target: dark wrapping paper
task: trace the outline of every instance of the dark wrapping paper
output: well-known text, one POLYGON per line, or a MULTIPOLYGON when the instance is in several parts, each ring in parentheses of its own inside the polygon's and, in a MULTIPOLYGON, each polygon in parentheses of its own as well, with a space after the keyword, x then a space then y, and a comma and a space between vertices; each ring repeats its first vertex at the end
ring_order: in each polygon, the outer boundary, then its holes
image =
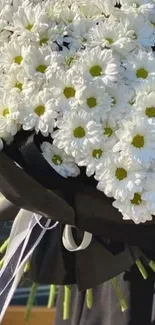
POLYGON ((71 253, 64 249, 61 240, 61 226, 60 225, 52 230, 48 231, 35 251, 32 258, 31 263, 31 273, 33 278, 35 282, 42 284, 58 284, 62 285, 65 283, 72 284, 76 283, 75 266, 75 254, 71 253))
POLYGON ((34 252, 31 263, 31 273, 34 280, 42 284, 46 284, 50 283, 55 284, 72 284, 77 283, 78 289, 82 291, 88 288, 90 288, 102 283, 119 274, 126 269, 130 268, 135 262, 134 258, 128 249, 116 244, 115 245, 118 249, 116 254, 112 253, 112 248, 110 247, 106 248, 104 242, 94 237, 92 242, 88 248, 82 251, 72 253, 67 251, 63 246, 61 240, 61 227, 58 227, 50 232, 48 232, 34 252))
POLYGON ((20 147, 20 152, 26 163, 27 172, 33 176, 36 180, 44 186, 52 191, 60 191, 63 198, 71 205, 75 212, 75 225, 82 230, 90 232, 94 234, 115 240, 121 241, 133 245, 137 245, 144 248, 154 249, 155 245, 155 228, 154 221, 146 223, 145 225, 136 225, 131 221, 122 221, 122 215, 112 205, 112 199, 107 198, 103 193, 95 189, 96 183, 94 179, 86 177, 83 171, 79 177, 66 179, 60 176, 46 161, 43 157, 35 144, 33 136, 32 136, 20 147))
POLYGON ((8 157, 2 153, 0 153, 0 189, 4 196, 13 203, 27 210, 34 212, 51 219, 57 220, 59 215, 59 221, 64 222, 68 222, 72 225, 74 222, 74 212, 72 208, 66 202, 53 192, 50 191, 42 186, 33 179, 27 174, 8 157))
POLYGON ((94 179, 86 177, 83 171, 79 177, 74 179, 70 178, 66 179, 57 174, 42 156, 35 142, 32 134, 27 140, 16 145, 15 152, 12 146, 7 153, 12 159, 0 152, 0 190, 13 204, 39 214, 43 216, 60 222, 59 227, 51 231, 48 231, 32 256, 32 275, 35 281, 41 283, 45 283, 68 284, 77 283, 79 289, 83 290, 97 285, 108 280, 133 265, 135 259, 132 255, 127 247, 123 244, 118 250, 114 252, 113 247, 107 243, 106 239, 111 239, 114 241, 123 242, 132 245, 137 245, 143 248, 147 248, 154 249, 154 239, 155 225, 151 224, 147 225, 137 226, 129 222, 122 221, 122 216, 116 209, 112 207, 112 200, 108 199, 104 194, 95 189, 96 184, 94 179), (94 234, 93 240, 87 250, 74 253, 70 253, 66 251, 61 242, 62 230, 65 224, 75 225, 80 229, 84 231, 88 231, 94 234), (13 162, 13 160, 19 163, 25 169, 22 169, 13 162))

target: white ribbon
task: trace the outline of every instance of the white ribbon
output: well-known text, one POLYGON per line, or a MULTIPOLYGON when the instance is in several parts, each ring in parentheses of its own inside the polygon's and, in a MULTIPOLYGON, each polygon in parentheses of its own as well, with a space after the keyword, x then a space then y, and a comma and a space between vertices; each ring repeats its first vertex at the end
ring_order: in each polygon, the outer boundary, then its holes
POLYGON ((16 289, 18 286, 24 272, 24 270, 25 266, 24 265, 16 275, 14 279, 13 283, 9 292, 7 296, 4 304, 0 314, 0 323, 2 322, 3 318, 8 307, 16 289))
POLYGON ((36 224, 36 220, 33 218, 33 214, 31 212, 21 209, 15 219, 13 223, 9 239, 9 242, 5 256, 4 263, 2 268, 0 272, 0 278, 2 274, 7 266, 9 261, 25 238, 27 238, 29 232, 30 233, 31 232, 33 228, 36 224))
POLYGON ((84 250, 89 246, 92 240, 92 234, 87 232, 84 232, 83 240, 79 246, 77 246, 73 237, 72 230, 73 227, 69 225, 66 225, 63 232, 62 241, 64 246, 68 251, 73 252, 77 251, 84 250))
POLYGON ((38 215, 36 214, 34 214, 34 216, 36 220, 36 221, 41 228, 47 230, 51 230, 55 228, 59 223, 60 222, 55 222, 55 224, 50 227, 49 228, 48 224, 44 226, 40 223, 40 219, 38 215))
POLYGON ((11 276, 0 293, 0 296, 6 292, 5 290, 9 290, 6 297, 3 307, 0 313, 0 323, 4 316, 6 310, 20 281, 23 274, 25 266, 29 258, 43 237, 47 230, 50 230, 54 228, 58 225, 58 221, 50 227, 49 226, 52 220, 48 219, 47 220, 44 227, 40 222, 41 216, 32 213, 24 210, 20 210, 13 224, 10 236, 8 247, 5 255, 4 262, 2 269, 0 272, 0 280, 6 269, 8 264, 22 243, 23 245, 14 270, 13 271, 11 276), (25 257, 23 258, 24 253, 30 238, 32 231, 37 223, 41 228, 40 234, 31 248, 27 253, 25 257), (10 289, 9 287, 10 284, 10 289))

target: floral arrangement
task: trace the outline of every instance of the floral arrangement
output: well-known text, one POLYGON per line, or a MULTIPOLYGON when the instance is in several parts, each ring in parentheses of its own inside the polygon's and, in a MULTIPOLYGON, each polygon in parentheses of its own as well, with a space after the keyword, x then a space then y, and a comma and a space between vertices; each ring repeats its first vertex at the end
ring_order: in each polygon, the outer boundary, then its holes
POLYGON ((41 150, 44 157, 53 168, 64 177, 76 177, 80 172, 80 167, 85 167, 87 177, 94 176, 98 183, 96 187, 110 197, 114 198, 113 206, 121 212, 124 220, 132 220, 136 223, 150 221, 155 213, 155 65, 155 56, 153 50, 155 42, 155 2, 151 0, 51 0, 40 1, 2 0, 0 6, 0 110, 0 128, 1 150, 5 141, 8 145, 20 130, 39 132, 45 137, 41 150))

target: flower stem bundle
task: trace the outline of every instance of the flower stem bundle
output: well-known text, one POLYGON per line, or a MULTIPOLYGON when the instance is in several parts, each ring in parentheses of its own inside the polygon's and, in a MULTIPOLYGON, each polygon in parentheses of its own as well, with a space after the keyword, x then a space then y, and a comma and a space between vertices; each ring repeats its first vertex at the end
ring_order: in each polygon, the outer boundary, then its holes
POLYGON ((64 296, 63 311, 63 320, 67 320, 70 318, 70 314, 71 298, 71 287, 69 286, 64 286, 64 296))
POLYGON ((114 289, 120 305, 122 312, 125 312, 128 308, 127 302, 126 301, 124 297, 123 298, 123 294, 119 285, 118 281, 116 277, 115 276, 112 280, 111 278, 111 282, 114 289))
POLYGON ((136 260, 136 264, 142 276, 145 280, 148 278, 148 274, 145 268, 140 260, 138 260, 140 259, 136 260))
POLYGON ((53 307, 54 307, 55 300, 57 292, 57 286, 55 285, 51 285, 50 287, 50 291, 49 296, 47 308, 49 309, 53 307))
POLYGON ((27 307, 25 317, 25 321, 26 323, 29 322, 31 315, 32 310, 35 300, 38 288, 38 284, 37 283, 33 283, 33 285, 32 285, 28 300, 27 305, 27 307))
POLYGON ((87 289, 86 292, 86 304, 88 309, 92 309, 93 303, 93 290, 91 289, 87 289))
POLYGON ((4 254, 8 246, 9 241, 9 237, 2 245, 0 248, 0 254, 4 254))

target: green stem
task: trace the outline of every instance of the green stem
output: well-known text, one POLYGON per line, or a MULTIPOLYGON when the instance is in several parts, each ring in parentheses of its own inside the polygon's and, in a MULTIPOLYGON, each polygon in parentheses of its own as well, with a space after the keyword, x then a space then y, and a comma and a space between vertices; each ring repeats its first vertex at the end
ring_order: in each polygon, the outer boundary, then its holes
POLYGON ((49 308, 49 309, 53 307, 54 307, 56 295, 57 293, 57 286, 55 285, 51 285, 50 288, 49 298, 47 308, 49 308))
POLYGON ((27 305, 26 313, 25 317, 25 321, 26 323, 29 322, 31 315, 32 310, 35 300, 37 292, 38 286, 38 284, 37 283, 33 283, 33 285, 32 285, 28 300, 27 305))
POLYGON ((3 257, 0 261, 0 270, 3 266, 4 262, 4 258, 3 257))
POLYGON ((91 289, 87 289, 86 292, 86 301, 87 307, 88 309, 92 309, 93 303, 93 290, 91 289))
POLYGON ((137 261, 136 259, 136 264, 142 276, 145 280, 149 277, 148 276, 147 272, 145 268, 139 259, 137 261))
POLYGON ((71 296, 71 287, 69 286, 64 286, 64 296, 63 311, 63 320, 68 320, 70 317, 70 312, 71 296))
POLYGON ((4 254, 8 246, 9 241, 9 237, 2 245, 0 248, 0 254, 4 254))
POLYGON ((25 273, 26 273, 30 271, 30 263, 29 262, 25 265, 24 272, 25 273))
POLYGON ((116 277, 115 276, 112 280, 111 278, 111 282, 114 289, 117 297, 119 301, 122 312, 125 312, 128 308, 127 302, 126 301, 124 297, 123 298, 123 294, 120 287, 116 277))
POLYGON ((155 272, 155 262, 151 260, 149 263, 150 268, 154 271, 152 272, 155 272))

